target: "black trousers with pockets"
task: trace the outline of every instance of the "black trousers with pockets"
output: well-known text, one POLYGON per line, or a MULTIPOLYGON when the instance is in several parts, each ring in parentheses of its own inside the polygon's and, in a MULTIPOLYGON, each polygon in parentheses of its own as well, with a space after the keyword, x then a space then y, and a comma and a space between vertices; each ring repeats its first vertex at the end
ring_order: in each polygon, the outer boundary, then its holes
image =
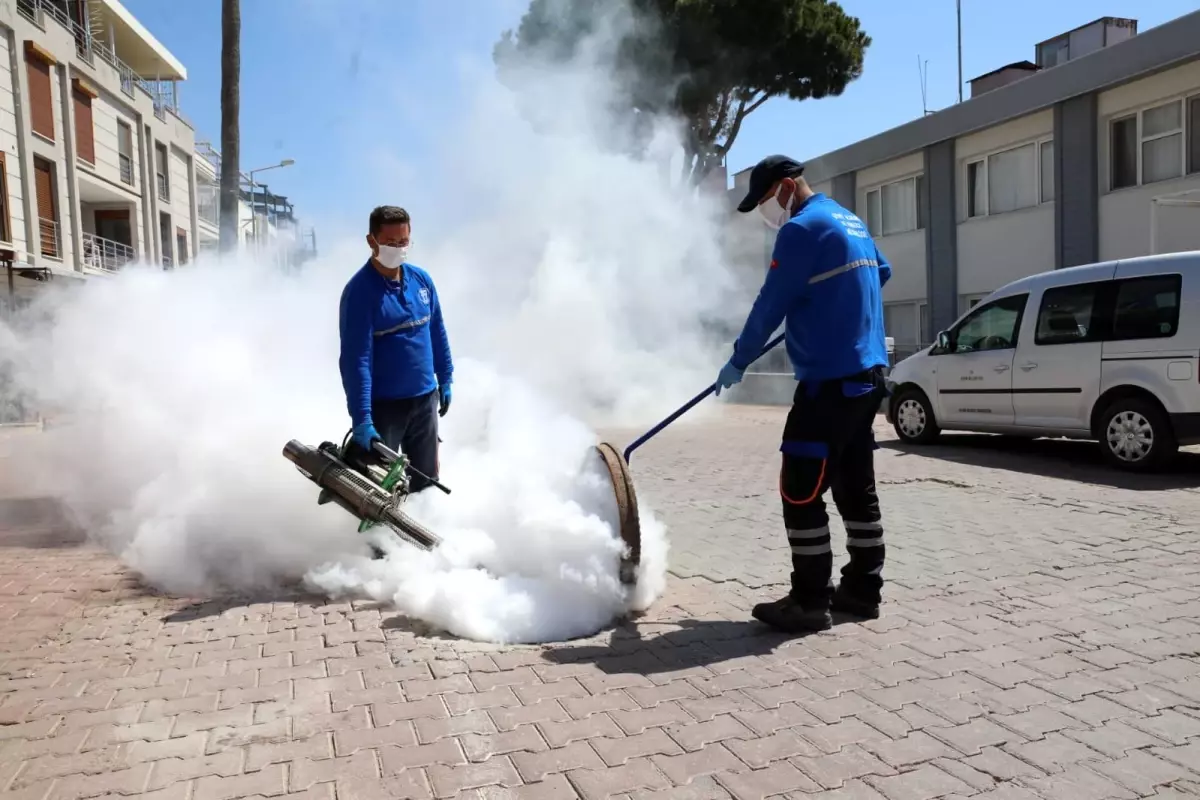
MULTIPOLYGON (((411 467, 426 476, 437 480, 439 476, 438 447, 439 395, 435 390, 428 394, 410 398, 391 400, 375 400, 372 405, 372 414, 376 429, 387 446, 407 456, 411 467)), ((425 479, 410 471, 410 490, 415 493, 429 487, 429 483, 425 479)))
POLYGON ((805 608, 827 607, 832 594, 832 551, 824 493, 829 488, 848 535, 849 562, 842 570, 842 589, 864 602, 880 602, 884 556, 883 528, 875 481, 873 421, 886 392, 882 370, 877 368, 845 378, 798 386, 783 434, 780 491, 793 564, 791 596, 805 608))

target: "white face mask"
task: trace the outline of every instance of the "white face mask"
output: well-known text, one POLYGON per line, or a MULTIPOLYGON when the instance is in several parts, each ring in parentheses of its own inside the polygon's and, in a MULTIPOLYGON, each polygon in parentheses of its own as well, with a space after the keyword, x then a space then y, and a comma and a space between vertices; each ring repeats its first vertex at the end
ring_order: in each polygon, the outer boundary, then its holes
POLYGON ((779 196, 782 192, 782 185, 772 199, 757 207, 765 224, 773 230, 778 230, 790 219, 790 206, 794 200, 794 196, 789 202, 789 207, 785 208, 779 201, 779 196))
POLYGON ((387 245, 380 245, 378 254, 376 258, 382 266, 388 269, 396 269, 406 261, 408 254, 408 247, 399 247, 387 245))

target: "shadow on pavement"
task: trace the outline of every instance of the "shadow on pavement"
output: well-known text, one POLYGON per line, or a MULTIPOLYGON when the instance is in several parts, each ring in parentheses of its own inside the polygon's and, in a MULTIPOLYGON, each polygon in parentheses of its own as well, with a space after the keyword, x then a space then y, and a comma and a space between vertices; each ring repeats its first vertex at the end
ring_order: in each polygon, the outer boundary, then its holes
MULTIPOLYGON (((266 591, 249 594, 234 594, 202 600, 196 600, 163 616, 161 621, 165 623, 188 623, 221 616, 232 610, 268 603, 293 603, 315 607, 327 605, 330 601, 325 597, 286 587, 280 587, 275 591, 266 591)), ((143 584, 144 593, 151 596, 170 597, 143 584)))
POLYGON ((79 547, 87 542, 86 531, 69 520, 56 499, 51 497, 11 497, 0 499, 0 548, 15 548, 42 549, 79 547))
MULTIPOLYGON (((612 644, 603 645, 557 646, 543 650, 542 656, 547 662, 563 664, 572 663, 590 663, 606 674, 655 674, 714 664, 745 657, 767 655, 784 645, 807 637, 802 634, 785 634, 777 632, 754 620, 741 621, 684 619, 672 622, 678 629, 650 636, 643 635, 642 628, 663 628, 664 622, 642 623, 628 621, 616 627, 612 644)), ((856 618, 834 615, 834 626, 859 622, 856 618)))
POLYGON ((1095 442, 1058 439, 1033 439, 987 434, 942 434, 935 445, 909 445, 893 439, 879 442, 881 447, 909 456, 920 456, 978 467, 984 467, 1069 480, 1135 491, 1158 491, 1172 489, 1200 487, 1200 453, 1182 451, 1168 469, 1160 473, 1140 474, 1122 471, 1107 464, 1095 442))

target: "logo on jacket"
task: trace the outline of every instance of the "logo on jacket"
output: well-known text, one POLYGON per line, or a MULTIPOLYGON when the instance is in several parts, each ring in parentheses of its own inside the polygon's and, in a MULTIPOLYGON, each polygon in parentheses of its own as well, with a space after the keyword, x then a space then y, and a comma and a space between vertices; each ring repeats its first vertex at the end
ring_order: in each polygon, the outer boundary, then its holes
POLYGON ((770 261, 769 269, 774 269, 778 267, 778 263, 776 259, 772 259, 771 263, 770 261))
POLYGON ((430 293, 427 288, 421 287, 418 292, 418 295, 422 303, 429 304, 430 300, 430 293))

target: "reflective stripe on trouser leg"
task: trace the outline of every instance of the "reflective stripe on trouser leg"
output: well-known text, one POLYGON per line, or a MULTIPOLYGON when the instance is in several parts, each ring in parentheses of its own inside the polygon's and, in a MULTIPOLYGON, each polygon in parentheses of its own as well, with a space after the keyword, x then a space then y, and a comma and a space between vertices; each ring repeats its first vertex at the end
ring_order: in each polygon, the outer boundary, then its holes
POLYGON ((883 582, 882 574, 885 561, 884 528, 874 477, 873 460, 874 452, 869 428, 858 434, 846 448, 837 478, 832 488, 834 498, 846 529, 849 560, 842 570, 841 589, 863 602, 880 603, 883 582))
POLYGON ((862 522, 843 520, 847 533, 847 548, 856 573, 863 575, 881 576, 884 561, 884 531, 881 521, 862 522))
POLYGON ((783 455, 780 478, 780 491, 792 562, 792 597, 804 607, 820 607, 828 604, 832 588, 832 553, 826 508, 823 496, 826 479, 826 459, 792 455, 785 451, 783 455))

